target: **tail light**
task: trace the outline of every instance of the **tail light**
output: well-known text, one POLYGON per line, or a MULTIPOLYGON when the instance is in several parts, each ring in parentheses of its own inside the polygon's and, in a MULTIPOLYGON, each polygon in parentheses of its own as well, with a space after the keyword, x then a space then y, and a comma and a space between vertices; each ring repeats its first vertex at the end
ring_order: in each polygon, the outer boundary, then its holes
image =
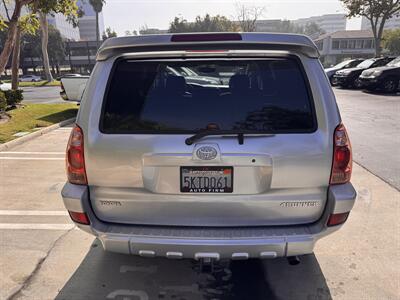
POLYGON ((64 86, 63 85, 62 81, 60 81, 60 87, 62 92, 66 91, 65 90, 64 86))
POLYGON ((69 214, 72 220, 75 222, 86 225, 89 225, 90 223, 89 219, 86 213, 78 212, 68 211, 69 214))
POLYGON ((352 169, 352 153, 350 141, 344 125, 340 124, 335 130, 334 137, 334 142, 333 161, 331 173, 330 184, 341 184, 349 182, 351 177, 352 169))
POLYGON ((84 154, 84 142, 82 129, 77 125, 75 125, 72 130, 68 143, 66 153, 66 165, 68 180, 70 183, 82 185, 87 185, 87 180, 85 167, 84 154))

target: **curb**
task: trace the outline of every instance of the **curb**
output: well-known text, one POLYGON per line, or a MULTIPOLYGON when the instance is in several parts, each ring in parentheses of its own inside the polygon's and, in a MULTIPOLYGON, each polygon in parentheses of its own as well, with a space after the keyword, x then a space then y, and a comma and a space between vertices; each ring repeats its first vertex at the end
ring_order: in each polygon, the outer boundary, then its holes
POLYGON ((4 144, 0 144, 0 152, 3 151, 7 150, 18 145, 20 145, 37 137, 47 133, 53 130, 72 124, 75 120, 75 118, 71 118, 69 119, 68 119, 52 125, 36 131, 21 137, 5 143, 4 144))

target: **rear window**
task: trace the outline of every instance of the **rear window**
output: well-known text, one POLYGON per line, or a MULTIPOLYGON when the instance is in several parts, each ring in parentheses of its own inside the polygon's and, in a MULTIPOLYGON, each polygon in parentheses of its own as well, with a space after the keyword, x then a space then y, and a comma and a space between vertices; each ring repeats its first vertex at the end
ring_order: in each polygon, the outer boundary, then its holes
POLYGON ((110 79, 102 112, 100 128, 103 133, 191 133, 203 130, 243 131, 277 133, 313 132, 316 125, 312 103, 303 73, 297 61, 290 58, 258 59, 243 59, 181 59, 169 60, 122 60, 117 62, 110 79))

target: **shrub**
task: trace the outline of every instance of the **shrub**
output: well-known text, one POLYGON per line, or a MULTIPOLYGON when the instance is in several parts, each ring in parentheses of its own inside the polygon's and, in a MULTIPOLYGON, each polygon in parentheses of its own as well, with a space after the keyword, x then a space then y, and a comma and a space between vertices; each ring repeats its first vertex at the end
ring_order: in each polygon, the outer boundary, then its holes
POLYGON ((6 96, 5 96, 4 92, 0 91, 0 111, 5 111, 5 110, 7 106, 6 96))
POLYGON ((23 97, 22 90, 18 89, 19 90, 8 90, 4 92, 6 97, 7 105, 12 106, 14 106, 20 103, 23 99, 23 97))

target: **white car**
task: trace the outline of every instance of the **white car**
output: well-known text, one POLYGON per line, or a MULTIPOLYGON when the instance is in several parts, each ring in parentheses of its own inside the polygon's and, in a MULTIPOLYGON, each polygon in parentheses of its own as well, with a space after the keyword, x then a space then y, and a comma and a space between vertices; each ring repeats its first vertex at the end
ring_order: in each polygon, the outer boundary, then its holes
POLYGON ((6 91, 11 89, 11 83, 7 83, 0 81, 0 90, 2 91, 6 91))
POLYGON ((19 81, 22 82, 35 82, 42 81, 42 78, 40 76, 34 75, 23 75, 19 77, 19 81))

